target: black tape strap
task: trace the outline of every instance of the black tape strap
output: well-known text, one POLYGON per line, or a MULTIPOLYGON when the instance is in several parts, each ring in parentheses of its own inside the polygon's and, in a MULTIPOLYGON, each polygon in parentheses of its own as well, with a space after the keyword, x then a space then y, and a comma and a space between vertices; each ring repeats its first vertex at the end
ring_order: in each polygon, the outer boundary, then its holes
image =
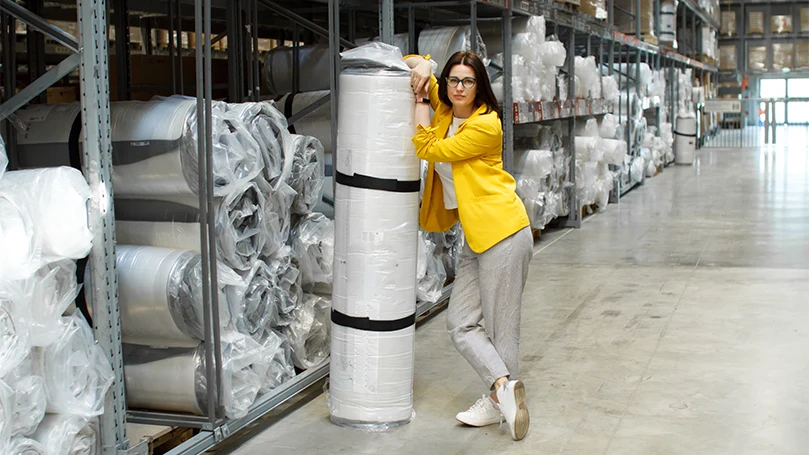
POLYGON ((335 170, 334 170, 336 182, 342 185, 358 188, 403 193, 418 193, 420 190, 420 180, 406 181, 402 181, 394 179, 383 179, 357 174, 350 176, 335 170))
POLYGON ((355 317, 347 315, 336 310, 332 309, 331 316, 331 321, 338 325, 359 330, 374 332, 391 332, 405 329, 415 325, 416 316, 415 314, 396 320, 372 320, 366 317, 355 317))
POLYGON ((685 137, 692 137, 696 138, 697 136, 697 134, 696 133, 692 134, 686 134, 675 131, 674 130, 674 134, 677 135, 685 137))
MULTIPOLYGON (((287 119, 293 116, 293 105, 295 94, 293 93, 287 96, 285 100, 284 107, 284 114, 287 119)), ((295 125, 289 125, 288 129, 291 134, 296 134, 295 125)))

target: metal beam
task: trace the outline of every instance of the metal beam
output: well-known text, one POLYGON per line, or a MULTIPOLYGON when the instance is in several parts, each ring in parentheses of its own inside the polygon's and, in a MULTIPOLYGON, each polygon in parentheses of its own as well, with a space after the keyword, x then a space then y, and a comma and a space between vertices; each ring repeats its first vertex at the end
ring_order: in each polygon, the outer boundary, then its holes
POLYGON ((4 11, 27 24, 31 27, 45 34, 66 47, 75 53, 79 52, 79 47, 75 37, 46 21, 42 18, 10 0, 0 0, 0 10, 4 11))
MULTIPOLYGON (((259 4, 260 4, 275 12, 323 37, 329 38, 329 30, 295 13, 290 11, 283 7, 269 0, 258 0, 259 4)), ((354 43, 342 38, 339 38, 339 42, 341 46, 350 49, 356 47, 354 43)))
POLYGON ((73 54, 65 59, 42 76, 30 84, 0 106, 0 120, 4 119, 15 112, 48 88, 71 72, 80 65, 81 59, 79 54, 73 54))
POLYGON ((379 0, 379 23, 380 37, 382 42, 388 44, 394 45, 394 30, 395 26, 394 15, 393 0, 379 0))
POLYGON ((129 15, 128 0, 113 0, 114 15, 113 20, 115 28, 115 40, 117 81, 115 81, 117 85, 116 89, 118 101, 129 100, 130 96, 131 78, 130 41, 129 26, 129 15))

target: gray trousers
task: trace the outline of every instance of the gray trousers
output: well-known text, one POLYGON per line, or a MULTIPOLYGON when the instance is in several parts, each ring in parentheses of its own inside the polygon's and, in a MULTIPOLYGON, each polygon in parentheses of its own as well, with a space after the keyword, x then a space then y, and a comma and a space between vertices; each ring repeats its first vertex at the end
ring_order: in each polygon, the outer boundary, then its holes
POLYGON ((466 244, 458 260, 457 271, 448 308, 447 325, 451 338, 459 352, 464 356, 490 389, 498 378, 505 376, 516 378, 518 371, 521 309, 522 297, 530 261, 533 255, 533 238, 530 228, 526 227, 483 253, 474 253, 466 244))

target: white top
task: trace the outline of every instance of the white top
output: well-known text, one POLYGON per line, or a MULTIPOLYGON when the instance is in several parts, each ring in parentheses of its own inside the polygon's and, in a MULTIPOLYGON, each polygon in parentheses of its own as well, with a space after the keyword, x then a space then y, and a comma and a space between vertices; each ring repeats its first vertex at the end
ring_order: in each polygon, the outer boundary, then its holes
MULTIPOLYGON (((446 162, 435 162, 435 169, 441 180, 443 188, 444 207, 449 210, 458 208, 452 171, 452 163, 446 162)), ((461 123, 467 119, 454 118, 447 132, 446 138, 453 137, 461 123)))

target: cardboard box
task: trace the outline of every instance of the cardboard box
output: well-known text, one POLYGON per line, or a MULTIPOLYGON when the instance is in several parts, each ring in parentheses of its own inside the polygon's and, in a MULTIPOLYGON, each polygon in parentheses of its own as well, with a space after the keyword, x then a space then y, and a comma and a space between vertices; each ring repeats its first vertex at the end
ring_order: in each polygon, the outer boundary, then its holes
POLYGON ((721 14, 721 24, 720 31, 721 35, 726 36, 732 36, 736 35, 736 13, 733 11, 723 11, 721 14))
POLYGON ((79 100, 79 88, 75 86, 68 87, 51 87, 46 90, 47 104, 62 104, 75 102, 79 100))
POLYGON ((755 70, 760 70, 767 69, 767 46, 752 46, 748 48, 748 69, 755 70))
POLYGON ((802 42, 797 44, 796 49, 796 53, 795 68, 809 68, 809 42, 802 42))
MULTIPOLYGON (((641 34, 647 36, 654 35, 654 2, 651 0, 641 0, 641 34)), ((628 34, 635 34, 635 19, 618 11, 615 15, 615 26, 621 31, 628 34)), ((626 11, 635 12, 635 0, 614 0, 614 6, 619 7, 626 11)))
POLYGON ((748 34, 764 34, 764 12, 758 11, 748 13, 748 34))
POLYGON ((809 7, 803 7, 800 11, 800 33, 809 33, 809 7))
POLYGON ((793 57, 794 51, 794 47, 793 43, 776 43, 772 45, 773 51, 773 58, 772 69, 775 70, 790 69, 794 67, 794 61, 793 57))
POLYGON ((606 7, 606 0, 581 0, 580 11, 586 14, 599 20, 604 20, 608 19, 608 13, 606 7))
POLYGON ((771 28, 770 32, 773 34, 788 34, 793 32, 792 16, 782 15, 775 15, 771 17, 771 28))
POLYGON ((720 47, 720 70, 737 70, 737 54, 735 45, 726 45, 720 47))

